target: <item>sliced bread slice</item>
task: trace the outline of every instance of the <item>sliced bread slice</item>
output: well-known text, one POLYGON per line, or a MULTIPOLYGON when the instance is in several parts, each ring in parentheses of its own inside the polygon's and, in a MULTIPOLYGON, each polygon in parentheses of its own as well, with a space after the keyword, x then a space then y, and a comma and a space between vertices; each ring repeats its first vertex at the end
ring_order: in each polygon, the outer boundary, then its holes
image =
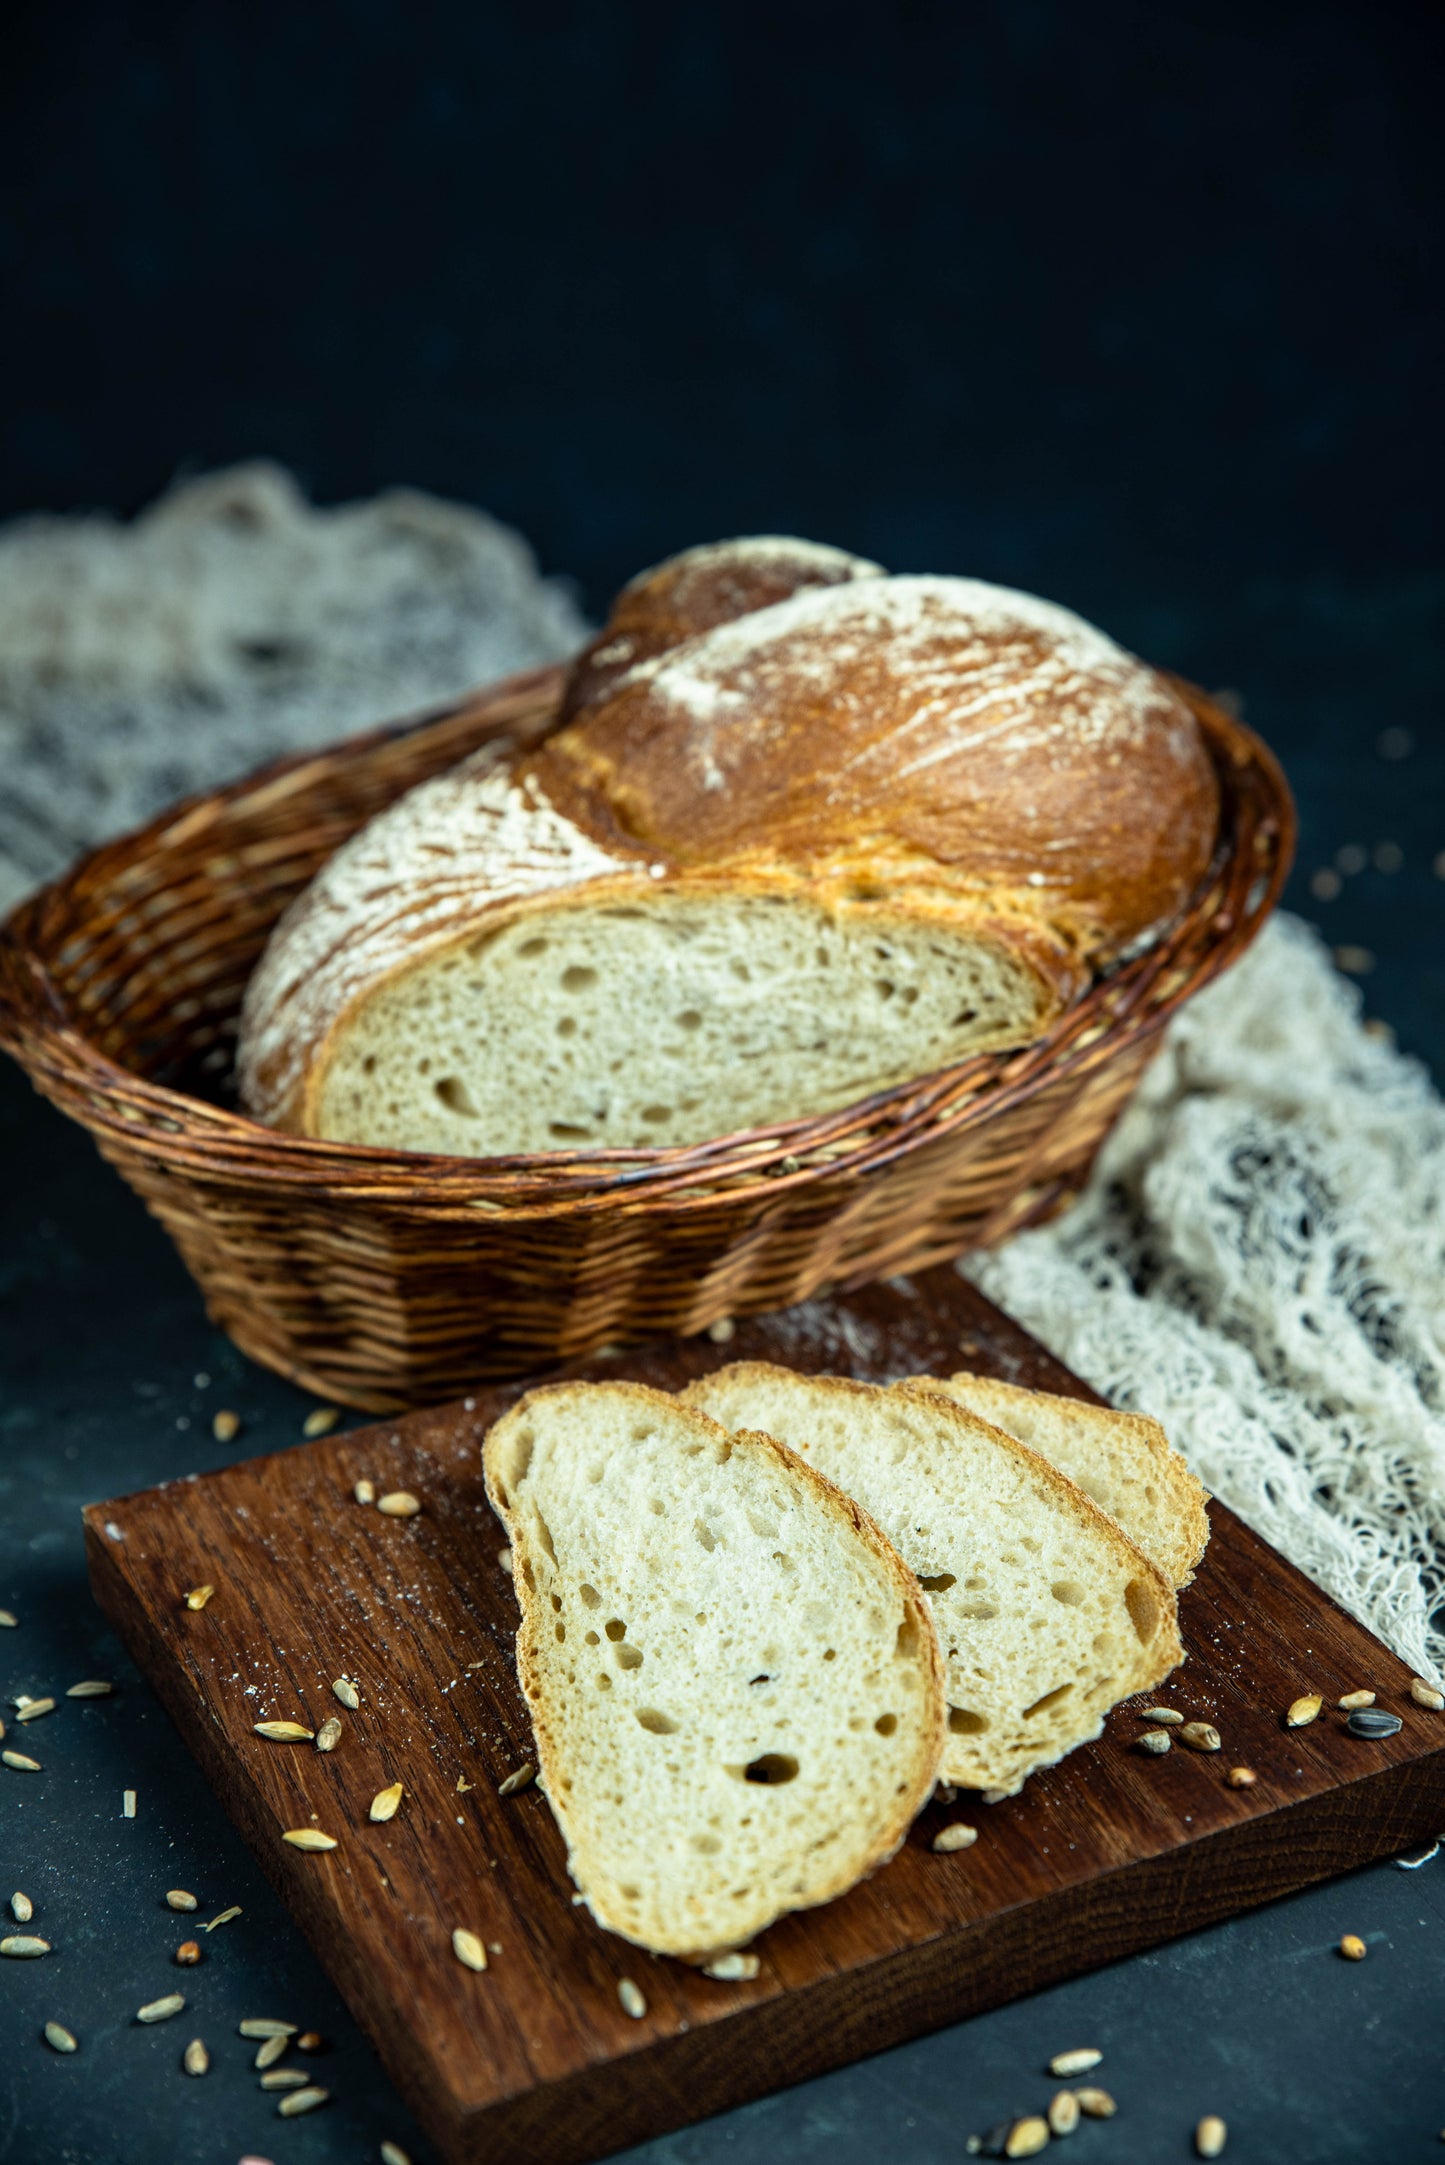
POLYGON ((945 1379, 917 1378, 919 1385, 945 1393, 955 1402, 1040 1452, 1107 1511, 1178 1589, 1190 1583, 1208 1540, 1207 1494, 1156 1420, 964 1372, 945 1379))
POLYGON ((857 1503, 771 1438, 729 1432, 668 1394, 623 1382, 550 1386, 528 1394, 487 1435, 487 1490, 509 1533, 522 1618, 516 1652, 548 1798, 568 1845, 571 1872, 598 1923, 652 1950, 695 1960, 741 1945, 783 1913, 829 1901, 890 1857, 932 1788, 944 1739, 943 1667, 928 1606, 910 1572, 857 1503))
POLYGON ((946 1781, 1003 1794, 1015 1793, 1029 1774, 1100 1733, 1106 1711, 1125 1696, 1158 1684, 1182 1658, 1173 1591, 1159 1570, 1094 1502, 1036 1451, 933 1391, 800 1375, 768 1364, 740 1362, 696 1382, 681 1395, 731 1428, 763 1429, 804 1456, 864 1504, 912 1567, 932 1606, 948 1669, 949 1733, 941 1771, 946 1781))

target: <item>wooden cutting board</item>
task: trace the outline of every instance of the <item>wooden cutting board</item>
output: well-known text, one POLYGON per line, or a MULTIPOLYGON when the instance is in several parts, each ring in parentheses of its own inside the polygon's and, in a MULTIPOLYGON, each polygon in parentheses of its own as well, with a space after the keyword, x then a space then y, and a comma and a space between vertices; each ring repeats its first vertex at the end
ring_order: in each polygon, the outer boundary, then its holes
MULTIPOLYGON (((1224 1752, 1150 1758, 1128 1747, 1141 1724, 1121 1708, 1102 1737, 1001 1805, 931 1804, 890 1866, 831 1906, 786 1919, 762 1936, 756 1981, 721 1984, 606 1935, 572 1901, 560 1835, 536 1789, 499 1800, 496 1785, 532 1751, 510 1656, 517 1612, 481 1478, 481 1438, 518 1385, 88 1509, 86 1535, 95 1594, 367 2032, 404 2097, 452 2164, 565 2165, 646 2138, 1434 1836, 1445 1822, 1445 1718, 1413 1707, 1403 1664, 1218 1504, 1205 1564, 1181 1603, 1188 1664, 1162 1697, 1222 1731, 1224 1752), (1287 1733, 1281 1711, 1306 1689, 1334 1699, 1364 1685, 1405 1720, 1382 1744, 1352 1739, 1337 1712, 1287 1733), (345 1734, 331 1755, 254 1736, 256 1719, 296 1718, 313 1729, 340 1712, 345 1734), (395 1521, 351 1500, 359 1477, 422 1497, 423 1515, 395 1521), (456 1925, 497 1948, 484 1975, 471 1974, 450 1952, 456 1925), (980 1829, 972 1850, 935 1856, 932 1834, 960 1815, 980 1829), (311 1824, 339 1838, 333 1853, 303 1854, 281 1842, 282 1831, 311 1824), (391 1824, 369 1823, 371 1797, 400 1780, 407 1797, 391 1824), (343 1674, 360 1681, 361 1709, 342 1714, 329 1686, 343 1674), (647 2012, 629 2020, 617 1998, 624 1977, 640 1986, 647 2012), (201 1612, 183 1606, 184 1591, 209 1581, 217 1591, 201 1612), (1257 1787, 1229 1789, 1226 1768, 1254 1766, 1257 1787)), ((1094 1396, 947 1267, 742 1324, 726 1349, 698 1339, 575 1369, 676 1386, 731 1358, 754 1357, 873 1379, 971 1366, 1015 1381, 1094 1396)))

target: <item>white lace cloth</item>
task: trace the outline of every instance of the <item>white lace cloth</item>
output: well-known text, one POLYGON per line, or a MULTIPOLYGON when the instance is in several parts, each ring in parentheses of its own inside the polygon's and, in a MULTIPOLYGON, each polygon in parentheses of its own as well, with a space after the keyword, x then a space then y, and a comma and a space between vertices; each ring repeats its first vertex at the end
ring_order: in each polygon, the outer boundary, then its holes
MULTIPOLYGON (((1441 1602, 1445 1562, 1445 1112, 1422 1069, 1360 1023, 1358 995, 1303 924, 1278 917, 1237 970, 1185 1009, 1078 1205, 1063 1219, 964 1266, 982 1287, 1113 1400, 1157 1415, 1207 1485, 1427 1676, 1445 1665, 1441 1602)), ((586 630, 564 588, 540 580, 524 542, 481 514, 406 491, 334 510, 313 510, 281 470, 258 463, 185 485, 130 527, 103 518, 22 520, 0 536, 0 908, 93 841, 137 822, 175 795, 571 650, 586 630)))

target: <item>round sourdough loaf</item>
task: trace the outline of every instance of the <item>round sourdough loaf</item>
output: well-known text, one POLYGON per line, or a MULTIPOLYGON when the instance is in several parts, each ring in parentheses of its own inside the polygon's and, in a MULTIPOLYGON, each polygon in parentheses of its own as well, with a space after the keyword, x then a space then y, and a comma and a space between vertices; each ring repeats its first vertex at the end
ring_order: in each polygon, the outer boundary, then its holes
POLYGON ((1215 849, 1216 780, 1193 714, 1162 677, 1065 609, 975 580, 887 576, 871 563, 807 543, 767 537, 694 549, 634 581, 570 675, 561 729, 529 754, 496 744, 400 800, 341 849, 280 922, 246 995, 239 1058, 243 1102, 271 1124, 330 1139, 468 1155, 684 1143, 827 1111, 986 1050, 1029 1041, 1102 969, 1155 940, 1191 899, 1215 849))

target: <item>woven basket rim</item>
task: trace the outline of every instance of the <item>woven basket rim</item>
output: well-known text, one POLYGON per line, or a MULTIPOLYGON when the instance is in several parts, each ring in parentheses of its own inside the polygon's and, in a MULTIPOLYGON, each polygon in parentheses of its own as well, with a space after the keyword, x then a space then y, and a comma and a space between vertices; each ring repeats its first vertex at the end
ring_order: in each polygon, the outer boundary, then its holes
POLYGON ((0 1044, 38 1081, 87 1097, 84 1124, 134 1146, 143 1139, 155 1158, 208 1181, 336 1190, 386 1206, 465 1216, 480 1207, 528 1217, 594 1205, 688 1211, 741 1183, 782 1191, 826 1175, 869 1171, 927 1140, 996 1115, 1034 1088, 1045 1071, 1081 1076, 1141 1036, 1160 1031, 1176 1008, 1242 954, 1277 900, 1293 856, 1295 814, 1288 786, 1274 755, 1252 730, 1192 684, 1170 676, 1201 724, 1222 791, 1220 837, 1212 865, 1185 911, 1149 949, 1096 980, 1040 1037, 1021 1047, 980 1054, 834 1110, 682 1145, 468 1158, 284 1135, 245 1114, 153 1081, 117 1061, 89 1039, 49 966, 45 927, 74 888, 183 837, 244 799, 249 806, 399 738, 483 713, 492 718, 542 704, 561 685, 562 664, 522 672, 463 697, 315 749, 284 755, 231 782, 180 800, 137 829, 100 845, 12 910, 0 927, 0 1044), (1268 808, 1252 830, 1273 845, 1238 908, 1221 902, 1220 887, 1241 870, 1229 845, 1230 808, 1242 799, 1245 776, 1268 808), (1175 984, 1164 984, 1202 930, 1214 933, 1175 984))

